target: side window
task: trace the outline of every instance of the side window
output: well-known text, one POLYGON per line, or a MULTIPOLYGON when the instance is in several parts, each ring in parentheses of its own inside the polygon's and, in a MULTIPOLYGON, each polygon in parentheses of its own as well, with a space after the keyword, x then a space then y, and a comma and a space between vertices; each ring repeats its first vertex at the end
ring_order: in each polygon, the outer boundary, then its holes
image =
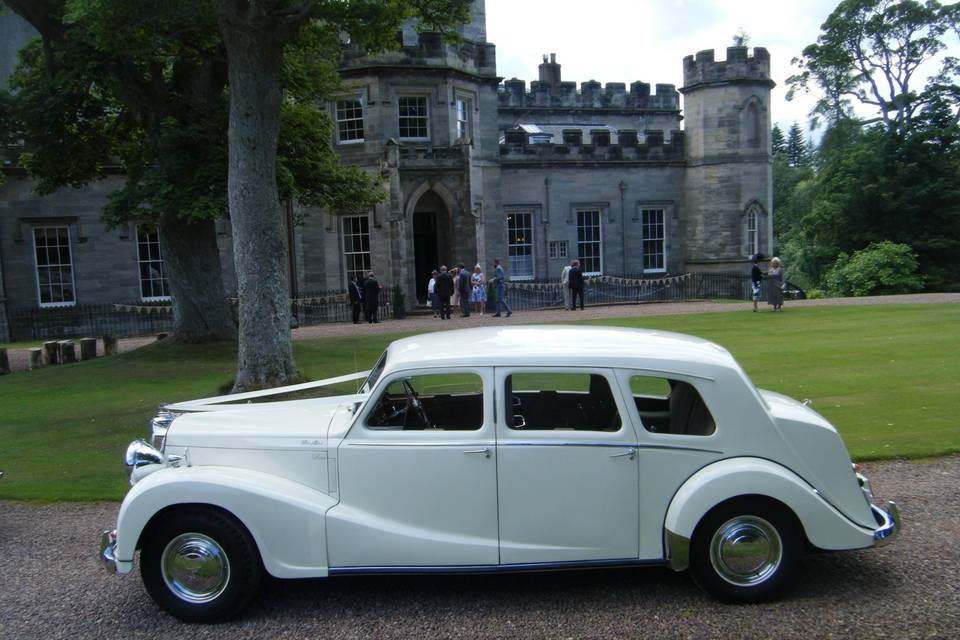
POLYGON ((565 430, 614 432, 620 430, 622 422, 610 385, 606 378, 600 374, 539 372, 512 374, 505 379, 506 416, 512 416, 512 420, 508 419, 508 427, 521 430, 565 430))
POLYGON ((480 376, 473 373, 446 373, 442 374, 418 375, 397 379, 391 382, 377 401, 367 419, 367 427, 373 429, 410 430, 479 430, 483 424, 483 384, 480 376))
POLYGON ((649 432, 677 435, 707 436, 714 433, 716 428, 714 419, 696 388, 688 382, 652 376, 633 376, 630 380, 631 392, 643 426, 649 432))

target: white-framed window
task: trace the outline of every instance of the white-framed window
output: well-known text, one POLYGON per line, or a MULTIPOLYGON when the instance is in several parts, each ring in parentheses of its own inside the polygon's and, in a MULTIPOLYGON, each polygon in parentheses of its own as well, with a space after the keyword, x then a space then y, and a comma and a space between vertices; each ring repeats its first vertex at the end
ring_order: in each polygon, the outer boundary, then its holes
POLYGON ((456 117, 456 139, 463 141, 471 140, 471 132, 472 100, 462 96, 458 96, 455 101, 456 117))
POLYGON ((577 209, 577 250, 582 272, 586 275, 602 275, 602 232, 601 211, 597 209, 577 209))
POLYGON ((138 260, 140 279, 141 296, 143 301, 163 301, 171 299, 168 284, 165 273, 161 249, 158 229, 148 232, 137 227, 138 260))
POLYGON ((564 240, 556 240, 548 242, 548 250, 549 258, 551 259, 568 258, 568 241, 564 240))
POLYGON ((749 256, 759 253, 759 245, 758 222, 757 208, 753 205, 748 211, 746 217, 746 229, 747 251, 749 256))
POLYGON ((643 208, 641 212, 643 259, 643 272, 666 272, 666 241, 665 210, 661 208, 643 208))
POLYGON ((371 268, 370 236, 369 231, 369 218, 366 214, 359 216, 346 216, 341 219, 345 270, 348 283, 356 275, 364 276, 371 268))
POLYGON ((399 128, 399 137, 403 139, 424 140, 429 139, 429 123, 428 100, 426 96, 400 96, 398 100, 399 128))
POLYGON ((33 228, 36 269, 36 276, 39 307, 73 306, 76 302, 69 227, 65 226, 45 226, 33 228))
POLYGON ((507 213, 508 235, 508 253, 510 276, 510 280, 532 279, 534 275, 533 264, 533 213, 528 211, 518 212, 507 213))
POLYGON ((364 142, 363 109, 362 100, 358 97, 336 100, 336 113, 337 135, 338 142, 342 144, 364 142))

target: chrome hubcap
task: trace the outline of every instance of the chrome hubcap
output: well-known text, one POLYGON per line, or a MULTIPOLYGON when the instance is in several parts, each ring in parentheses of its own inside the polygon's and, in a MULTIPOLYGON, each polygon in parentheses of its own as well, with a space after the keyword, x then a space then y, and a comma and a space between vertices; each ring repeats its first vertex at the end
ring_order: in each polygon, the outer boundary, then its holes
POLYGON ((717 574, 726 581, 736 586, 752 586, 764 582, 776 572, 782 560, 782 546, 780 537, 775 527, 762 518, 744 515, 736 517, 726 522, 715 532, 710 545, 710 560, 717 574))
POLYGON ((230 565, 226 554, 220 545, 210 537, 199 533, 186 533, 176 537, 168 543, 162 554, 161 563, 163 578, 166 585, 178 598, 191 603, 208 603, 223 593, 230 579, 230 565))

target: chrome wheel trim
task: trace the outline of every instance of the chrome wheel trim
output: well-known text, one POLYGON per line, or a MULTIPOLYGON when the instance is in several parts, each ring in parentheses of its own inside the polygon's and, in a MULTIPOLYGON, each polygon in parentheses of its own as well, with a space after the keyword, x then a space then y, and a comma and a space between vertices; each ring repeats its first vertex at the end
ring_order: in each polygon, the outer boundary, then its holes
POLYGON ((184 533, 171 540, 166 546, 161 556, 161 573, 166 587, 178 598, 191 604, 203 604, 211 602, 223 593, 230 581, 230 564, 226 553, 216 541, 206 535, 198 533, 184 533))
POLYGON ((755 516, 743 515, 730 519, 718 528, 711 539, 709 551, 711 564, 718 575, 727 582, 737 587, 751 587, 763 583, 776 573, 783 559, 783 550, 781 538, 776 528, 765 519, 755 516))

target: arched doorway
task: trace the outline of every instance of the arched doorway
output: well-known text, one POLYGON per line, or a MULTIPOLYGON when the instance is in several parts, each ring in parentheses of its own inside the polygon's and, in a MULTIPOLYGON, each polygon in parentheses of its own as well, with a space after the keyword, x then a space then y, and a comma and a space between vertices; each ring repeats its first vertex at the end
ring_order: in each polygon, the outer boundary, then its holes
POLYGON ((418 201, 413 213, 414 259, 416 290, 417 299, 422 303, 427 302, 427 287, 431 271, 436 269, 450 259, 449 242, 449 216, 443 200, 433 191, 427 191, 418 201))

